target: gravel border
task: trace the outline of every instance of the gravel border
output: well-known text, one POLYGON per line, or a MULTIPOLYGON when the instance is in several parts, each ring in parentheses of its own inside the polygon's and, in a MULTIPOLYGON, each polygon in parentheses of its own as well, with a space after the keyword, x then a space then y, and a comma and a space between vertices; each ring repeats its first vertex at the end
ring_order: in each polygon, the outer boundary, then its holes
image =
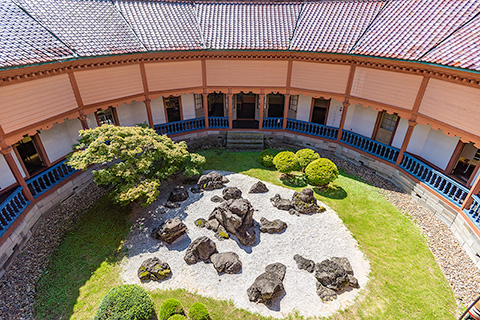
MULTIPOLYGON (((27 242, 21 255, 14 258, 10 266, 0 281, 0 318, 6 320, 20 319, 24 320, 33 319, 33 310, 35 291, 35 283, 39 278, 43 269, 47 266, 49 256, 59 244, 63 235, 80 217, 83 210, 95 202, 104 191, 92 183, 78 194, 66 200, 43 220, 38 228, 27 242)), ((390 181, 376 174, 373 170, 356 165, 327 151, 318 151, 322 157, 328 158, 333 161, 348 174, 361 178, 378 189, 383 196, 405 214, 419 227, 426 236, 430 249, 453 290, 456 299, 459 304, 467 305, 480 294, 480 271, 473 263, 464 249, 448 227, 438 219, 427 209, 422 206, 411 196, 407 194, 390 181)))

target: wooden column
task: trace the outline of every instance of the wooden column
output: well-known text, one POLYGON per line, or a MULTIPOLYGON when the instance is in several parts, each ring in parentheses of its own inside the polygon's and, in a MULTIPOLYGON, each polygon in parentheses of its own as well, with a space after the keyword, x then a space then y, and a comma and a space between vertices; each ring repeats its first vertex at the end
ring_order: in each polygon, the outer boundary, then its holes
POLYGON ((22 193, 28 201, 34 201, 33 195, 31 193, 19 169, 16 164, 12 154, 11 155, 12 148, 10 145, 9 147, 0 151, 3 154, 6 161, 8 165, 18 184, 23 187, 22 193))
POLYGON ((78 118, 81 123, 83 130, 85 130, 89 129, 89 127, 87 121, 87 116, 83 114, 81 114, 78 118))
POLYGON ((475 180, 475 181, 468 194, 466 198, 461 207, 461 210, 463 210, 470 207, 473 201, 472 196, 478 194, 480 190, 480 174, 475 180))
MULTIPOLYGON (((478 161, 474 169, 467 182, 466 186, 472 185, 473 181, 473 180, 475 177, 480 168, 480 161, 478 161)), ((453 168, 452 169, 453 171, 453 168)))
POLYGON ((409 127, 408 128, 401 147, 395 166, 401 165, 400 164, 403 158, 405 152, 407 148, 411 137, 413 133, 414 127, 418 124, 414 121, 409 120, 408 125, 409 123, 409 127))
POLYGON ((207 129, 209 128, 208 111, 208 93, 205 92, 201 95, 203 95, 203 106, 204 110, 205 124, 205 128, 207 129))
POLYGON ((289 110, 290 94, 285 94, 284 107, 283 125, 283 130, 285 130, 287 125, 288 111, 289 110))
POLYGON ((232 129, 233 127, 233 113, 232 109, 233 103, 233 95, 229 89, 228 96, 228 113, 229 129, 232 129))
POLYGON ((263 118, 264 114, 265 100, 265 95, 263 92, 259 94, 260 100, 260 105, 259 122, 259 128, 260 130, 263 129, 263 118))
POLYGON ((348 108, 350 104, 348 101, 344 101, 343 103, 343 107, 342 114, 339 126, 336 140, 339 141, 341 140, 342 135, 345 122, 347 113, 348 112, 348 108))
POLYGON ((153 128, 154 128, 154 124, 153 119, 151 107, 151 100, 146 96, 144 101, 147 113, 148 122, 150 127, 153 128))

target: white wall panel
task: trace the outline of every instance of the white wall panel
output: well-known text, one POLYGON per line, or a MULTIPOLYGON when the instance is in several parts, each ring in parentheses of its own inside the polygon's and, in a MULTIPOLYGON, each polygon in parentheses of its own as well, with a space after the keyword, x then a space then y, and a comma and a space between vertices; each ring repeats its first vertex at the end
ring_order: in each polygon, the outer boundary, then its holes
POLYGON ((48 157, 51 162, 53 162, 63 157, 72 151, 72 145, 77 143, 78 136, 78 132, 81 128, 81 123, 77 120, 70 120, 60 124, 54 124, 53 127, 48 130, 40 130, 40 138, 42 142, 48 157), (77 134, 72 136, 73 132, 77 132, 77 134))
POLYGON ((409 126, 408 121, 407 119, 401 118, 400 118, 397 129, 396 131, 391 145, 396 148, 400 149, 402 145, 407 131, 409 126))
POLYGON ((195 110, 194 95, 195 94, 187 94, 189 95, 183 94, 182 93, 181 98, 183 117, 184 120, 192 119, 196 118, 195 110))
POLYGON ((379 112, 371 108, 366 108, 361 105, 350 105, 347 113, 346 120, 344 125, 344 129, 361 135, 370 138, 373 132, 376 121, 379 112))
POLYGON ((165 117, 165 112, 164 108, 163 97, 162 97, 152 100, 151 101, 151 106, 153 122, 155 125, 158 124, 162 124, 166 122, 165 117))
POLYGON ((138 124, 147 123, 148 125, 148 118, 145 103, 141 101, 139 102, 134 102, 130 104, 123 104, 119 107, 116 108, 117 113, 119 121, 121 126, 134 126, 138 124))
POLYGON ((0 158, 0 191, 1 191, 5 188, 15 183, 17 183, 16 182, 15 178, 8 165, 3 155, 1 155, 0 158))
POLYGON ((327 124, 328 126, 339 127, 341 119, 343 107, 343 103, 332 99, 330 102, 330 104, 327 119, 327 124))
POLYGON ((298 120, 305 121, 310 121, 310 117, 312 101, 312 96, 308 95, 308 96, 301 95, 300 93, 298 102, 296 119, 298 120))

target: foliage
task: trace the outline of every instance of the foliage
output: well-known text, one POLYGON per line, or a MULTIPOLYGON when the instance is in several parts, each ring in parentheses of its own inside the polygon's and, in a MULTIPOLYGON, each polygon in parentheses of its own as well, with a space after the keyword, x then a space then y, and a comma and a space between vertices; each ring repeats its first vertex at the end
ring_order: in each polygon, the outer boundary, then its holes
POLYGON ((209 320, 210 318, 209 313, 205 305, 201 303, 197 302, 190 306, 188 313, 190 320, 209 320))
POLYGON ((182 171, 187 177, 201 174, 205 158, 195 153, 189 153, 185 142, 176 143, 166 136, 157 134, 153 129, 140 127, 122 127, 111 125, 104 125, 94 129, 80 130, 80 136, 79 143, 74 146, 75 153, 70 156, 68 164, 76 169, 86 170, 91 164, 105 164, 103 168, 93 171, 94 181, 99 185, 113 186, 112 195, 115 202, 125 205, 132 201, 139 199, 143 205, 149 205, 159 196, 158 188, 162 181, 182 171))
POLYGON ((289 151, 283 151, 279 153, 274 157, 273 162, 277 170, 282 173, 288 174, 293 171, 298 170, 299 166, 298 160, 294 152, 289 151))
POLYGON ((160 311, 158 315, 158 319, 161 320, 167 320, 172 316, 176 314, 183 315, 185 315, 182 304, 179 300, 172 298, 168 298, 161 304, 160 311))
POLYGON ((280 177, 280 181, 282 181, 284 185, 291 187, 304 187, 308 185, 308 180, 304 173, 293 173, 295 174, 283 175, 280 177))
POLYGON ((319 159, 320 157, 318 153, 311 149, 305 148, 306 149, 301 149, 296 152, 296 154, 299 164, 303 171, 312 161, 319 159))
POLYGON ((182 320, 187 319, 184 315, 176 314, 168 318, 168 320, 182 320))
POLYGON ((328 184, 332 182, 338 178, 339 172, 337 166, 330 160, 325 158, 321 158, 312 162, 306 167, 305 172, 308 179, 311 184, 314 185, 320 186, 328 184))
POLYGON ((265 166, 269 168, 274 168, 275 166, 273 163, 273 161, 274 157, 279 153, 275 150, 271 149, 264 149, 260 154, 258 158, 260 162, 261 163, 265 166))
POLYGON ((98 309, 94 320, 109 320, 107 319, 116 320, 148 320, 151 318, 153 311, 153 304, 147 292, 142 288, 136 285, 121 285, 110 290, 105 296, 101 302, 98 309))

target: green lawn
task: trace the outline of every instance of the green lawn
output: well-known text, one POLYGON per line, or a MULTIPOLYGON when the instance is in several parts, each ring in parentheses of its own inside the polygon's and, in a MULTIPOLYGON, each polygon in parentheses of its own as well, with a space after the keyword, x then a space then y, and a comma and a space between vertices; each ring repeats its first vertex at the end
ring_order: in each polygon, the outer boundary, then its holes
MULTIPOLYGON (((335 187, 322 192, 318 190, 317 197, 335 210, 355 237, 371 264, 370 281, 354 305, 331 319, 454 319, 456 306, 452 291, 429 250, 424 236, 410 220, 384 199, 374 187, 342 173, 335 183, 335 187)), ((91 319, 100 300, 108 290, 119 283, 119 262, 122 257, 121 244, 130 226, 127 217, 128 209, 119 209, 111 204, 107 198, 103 198, 86 213, 76 228, 69 233, 51 259, 50 267, 38 283, 36 312, 39 319, 91 319)), ((216 150, 201 151, 207 158, 207 169, 235 171, 282 186, 278 172, 264 168, 257 161, 258 152, 227 152, 216 150)), ((175 297, 182 301, 186 307, 198 301, 207 305, 213 319, 266 319, 235 308, 231 303, 213 300, 180 290, 168 291, 158 291, 150 292, 157 308, 166 297, 175 297)))

